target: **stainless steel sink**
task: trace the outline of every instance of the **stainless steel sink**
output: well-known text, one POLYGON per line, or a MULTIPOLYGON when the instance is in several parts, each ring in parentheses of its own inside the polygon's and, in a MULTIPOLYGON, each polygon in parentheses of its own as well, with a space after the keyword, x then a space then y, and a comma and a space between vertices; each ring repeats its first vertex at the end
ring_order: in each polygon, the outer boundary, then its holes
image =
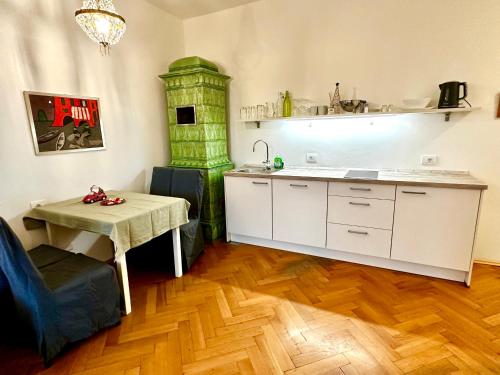
POLYGON ((378 179, 378 177, 379 171, 367 170, 349 170, 344 177, 344 178, 365 179, 378 179))
POLYGON ((266 170, 265 167, 244 167, 236 169, 236 172, 247 173, 270 173, 274 171, 272 170, 266 170))

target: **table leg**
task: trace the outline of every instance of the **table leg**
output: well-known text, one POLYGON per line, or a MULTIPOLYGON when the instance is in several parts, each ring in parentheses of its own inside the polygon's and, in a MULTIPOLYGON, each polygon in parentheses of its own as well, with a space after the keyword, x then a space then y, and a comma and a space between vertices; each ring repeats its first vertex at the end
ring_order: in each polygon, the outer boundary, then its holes
POLYGON ((118 274, 119 281, 121 285, 121 290, 124 298, 125 308, 125 313, 126 315, 130 314, 131 310, 131 302, 128 275, 126 260, 126 255, 124 254, 116 259, 118 274))
POLYGON ((182 259, 181 250, 180 235, 180 231, 179 227, 172 229, 173 249, 175 272, 175 276, 177 277, 181 277, 183 273, 182 268, 182 259))
POLYGON ((54 245, 54 241, 53 228, 50 223, 46 221, 45 223, 46 225, 47 236, 48 240, 48 244, 52 246, 54 245))

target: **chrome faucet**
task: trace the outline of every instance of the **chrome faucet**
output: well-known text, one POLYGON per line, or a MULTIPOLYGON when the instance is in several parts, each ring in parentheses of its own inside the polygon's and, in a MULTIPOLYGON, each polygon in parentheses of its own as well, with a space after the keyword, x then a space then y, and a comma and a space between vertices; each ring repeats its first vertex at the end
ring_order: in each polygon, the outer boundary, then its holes
POLYGON ((266 171, 267 170, 271 170, 271 165, 269 158, 269 147, 268 143, 263 140, 259 139, 260 140, 255 141, 253 145, 253 152, 255 152, 255 148, 257 143, 261 142, 265 144, 266 148, 266 160, 262 162, 265 166, 266 171))

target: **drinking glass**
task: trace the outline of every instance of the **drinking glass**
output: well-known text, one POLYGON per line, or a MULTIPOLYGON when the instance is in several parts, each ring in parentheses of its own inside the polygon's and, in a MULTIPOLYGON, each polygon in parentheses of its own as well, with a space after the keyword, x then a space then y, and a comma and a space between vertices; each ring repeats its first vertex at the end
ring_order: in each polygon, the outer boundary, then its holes
POLYGON ((257 118, 257 107, 255 106, 251 106, 250 109, 250 115, 251 113, 250 119, 252 119, 252 120, 257 118))
POLYGON ((385 104, 381 106, 380 111, 381 112, 390 112, 394 111, 394 106, 391 104, 385 104))
POLYGON ((265 106, 263 105, 257 105, 257 118, 260 119, 264 118, 265 114, 265 106))
POLYGON ((241 107, 240 110, 240 119, 242 120, 246 120, 248 119, 247 112, 247 107, 241 107))
POLYGON ((275 117, 275 104, 270 102, 267 102, 266 105, 266 116, 267 118, 271 118, 275 117))

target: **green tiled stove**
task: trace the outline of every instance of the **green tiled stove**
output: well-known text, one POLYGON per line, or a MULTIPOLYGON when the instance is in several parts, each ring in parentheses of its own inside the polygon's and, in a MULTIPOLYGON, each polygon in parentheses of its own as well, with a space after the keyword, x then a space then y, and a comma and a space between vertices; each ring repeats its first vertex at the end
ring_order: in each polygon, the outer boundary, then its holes
POLYGON ((219 73, 216 65, 202 58, 194 56, 180 59, 170 64, 168 73, 160 76, 164 81, 167 97, 168 123, 171 153, 171 161, 170 166, 175 167, 200 169, 204 175, 205 183, 204 200, 202 210, 202 222, 205 238, 210 241, 225 235, 224 193, 223 172, 232 169, 233 165, 228 157, 227 144, 226 115, 226 82, 231 78, 219 73))

